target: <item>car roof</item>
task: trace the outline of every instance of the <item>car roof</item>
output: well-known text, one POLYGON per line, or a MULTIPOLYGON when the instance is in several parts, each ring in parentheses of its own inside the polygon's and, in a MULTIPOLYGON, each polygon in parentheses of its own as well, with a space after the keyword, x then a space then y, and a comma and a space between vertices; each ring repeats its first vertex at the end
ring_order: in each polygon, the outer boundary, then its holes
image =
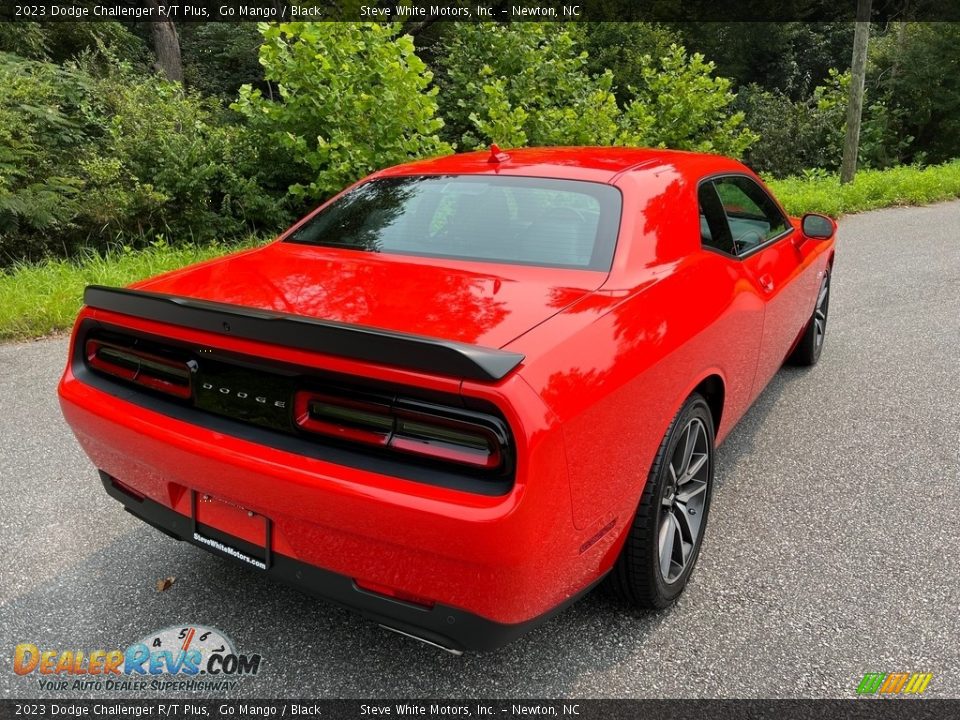
POLYGON ((505 150, 507 157, 498 162, 491 162, 492 151, 487 150, 443 156, 394 166, 375 173, 374 177, 432 174, 499 174, 571 179, 609 183, 626 170, 671 168, 690 178, 703 176, 712 172, 744 170, 744 166, 734 160, 718 155, 674 150, 618 147, 541 147, 505 150))

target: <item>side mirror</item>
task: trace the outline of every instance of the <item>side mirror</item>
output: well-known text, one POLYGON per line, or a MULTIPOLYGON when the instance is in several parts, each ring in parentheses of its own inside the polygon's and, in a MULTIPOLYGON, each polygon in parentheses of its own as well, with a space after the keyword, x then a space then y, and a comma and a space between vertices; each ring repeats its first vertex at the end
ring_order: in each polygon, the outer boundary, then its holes
POLYGON ((819 239, 824 240, 832 238, 836 229, 836 224, 831 218, 818 214, 811 213, 803 215, 801 223, 802 231, 805 236, 812 239, 819 239))

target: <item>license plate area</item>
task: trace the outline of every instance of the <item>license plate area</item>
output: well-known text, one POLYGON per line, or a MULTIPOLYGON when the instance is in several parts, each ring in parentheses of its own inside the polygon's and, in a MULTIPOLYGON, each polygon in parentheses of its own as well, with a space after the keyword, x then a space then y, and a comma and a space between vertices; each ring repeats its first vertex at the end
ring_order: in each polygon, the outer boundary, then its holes
POLYGON ((208 494, 201 494, 191 489, 191 515, 193 540, 208 549, 238 560, 258 569, 266 570, 272 565, 272 524, 269 518, 230 502, 216 498, 208 494))

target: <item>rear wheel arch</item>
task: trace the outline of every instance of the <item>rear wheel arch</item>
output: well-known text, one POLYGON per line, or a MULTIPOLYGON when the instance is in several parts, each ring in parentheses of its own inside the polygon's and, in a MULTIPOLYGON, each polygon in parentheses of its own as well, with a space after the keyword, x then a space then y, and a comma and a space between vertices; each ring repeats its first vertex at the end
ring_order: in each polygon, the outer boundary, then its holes
MULTIPOLYGON (((719 428, 724 409, 726 393, 726 382, 718 367, 706 369, 686 386, 685 392, 676 399, 672 407, 671 424, 673 418, 686 404, 694 394, 700 394, 706 402, 710 411, 715 437, 719 432, 719 428)), ((661 438, 669 429, 669 423, 662 428, 661 438)))
POLYGON ((723 412, 725 397, 725 384, 722 378, 719 374, 713 373, 704 378, 688 395, 695 393, 699 393, 706 401, 711 413, 715 433, 719 430, 721 420, 723 412))

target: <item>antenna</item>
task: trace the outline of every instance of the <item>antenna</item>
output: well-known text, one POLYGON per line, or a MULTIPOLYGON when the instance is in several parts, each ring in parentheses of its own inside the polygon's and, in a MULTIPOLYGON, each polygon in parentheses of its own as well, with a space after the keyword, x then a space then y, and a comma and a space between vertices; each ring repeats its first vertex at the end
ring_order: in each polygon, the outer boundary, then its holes
POLYGON ((507 161, 511 158, 508 153, 502 151, 496 143, 492 143, 490 146, 490 156, 488 159, 488 163, 499 163, 507 161))

